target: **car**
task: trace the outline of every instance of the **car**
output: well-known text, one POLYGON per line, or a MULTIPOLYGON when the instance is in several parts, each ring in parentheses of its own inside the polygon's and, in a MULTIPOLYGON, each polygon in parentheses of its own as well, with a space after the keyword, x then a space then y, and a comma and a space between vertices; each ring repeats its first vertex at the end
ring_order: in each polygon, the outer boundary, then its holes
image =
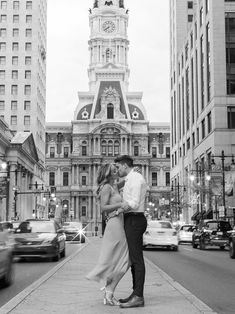
POLYGON ((202 250, 206 249, 206 246, 217 246, 221 249, 224 250, 228 242, 230 232, 228 232, 232 230, 231 226, 229 222, 225 220, 208 219, 206 220, 201 220, 198 225, 196 229, 194 230, 192 238, 192 247, 195 248, 199 247, 202 250))
POLYGON ((235 257, 235 231, 234 229, 230 232, 228 241, 229 249, 229 254, 232 259, 234 259, 235 257))
POLYGON ((14 275, 12 274, 14 273, 13 268, 13 247, 10 242, 9 239, 9 233, 5 230, 3 228, 1 224, 0 226, 0 285, 5 287, 10 285, 12 284, 14 275))
POLYGON ((21 258, 31 258, 35 257, 46 258, 52 259, 54 261, 58 261, 61 257, 65 257, 66 249, 65 240, 65 236, 63 230, 56 221, 52 220, 38 220, 34 220, 22 221, 19 226, 15 231, 15 235, 14 235, 16 246, 15 244, 14 255, 21 258))
POLYGON ((164 247, 177 251, 178 249, 178 239, 177 232, 173 227, 170 221, 158 220, 149 220, 148 223, 146 231, 143 236, 143 248, 164 247))
POLYGON ((67 221, 69 222, 64 222, 62 226, 63 229, 66 237, 66 241, 78 241, 81 243, 85 243, 85 236, 83 226, 81 222, 75 221, 67 221))
POLYGON ((178 238, 179 244, 182 243, 190 243, 192 242, 192 238, 193 230, 195 229, 195 225, 191 224, 185 224, 181 226, 178 232, 178 238))
POLYGON ((13 229, 13 225, 11 221, 1 221, 0 224, 2 226, 3 230, 12 231, 13 229))

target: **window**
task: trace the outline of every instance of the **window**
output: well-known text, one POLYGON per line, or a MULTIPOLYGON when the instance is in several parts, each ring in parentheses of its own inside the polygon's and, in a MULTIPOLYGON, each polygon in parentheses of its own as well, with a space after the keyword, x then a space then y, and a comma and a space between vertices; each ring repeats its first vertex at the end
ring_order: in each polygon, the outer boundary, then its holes
POLYGON ((17 70, 13 70, 12 73, 12 79, 18 79, 18 71, 17 70))
POLYGON ((30 116, 24 116, 24 125, 26 126, 30 126, 30 116))
POLYGON ((101 144, 102 155, 106 155, 107 149, 107 145, 105 140, 103 140, 101 144))
POLYGON ((12 45, 12 51, 18 51, 19 49, 19 43, 17 42, 13 42, 12 45))
POLYGON ((139 156, 139 148, 138 144, 134 144, 134 156, 139 156))
POLYGON ((5 110, 5 101, 1 100, 0 103, 0 110, 5 110))
POLYGON ((32 1, 26 1, 26 9, 28 10, 32 10, 32 1))
POLYGON ((188 9, 193 9, 193 1, 188 1, 188 9))
POLYGON ((0 79, 5 79, 5 70, 0 70, 0 79))
POLYGON ((55 173, 53 172, 49 172, 49 186, 55 186, 55 173))
POLYGON ((201 7, 200 12, 200 26, 202 26, 203 22, 203 7, 201 7))
POLYGON ((197 145, 199 143, 200 139, 199 130, 199 126, 197 129, 197 145))
POLYGON ((87 154, 87 146, 86 142, 84 143, 83 141, 82 148, 82 156, 86 156, 87 154))
POLYGON ((187 141, 187 150, 191 149, 190 148, 190 138, 188 138, 187 141))
POLYGON ((170 186, 170 172, 166 172, 165 174, 166 180, 166 186, 170 186))
POLYGON ((1 28, 0 31, 0 37, 4 38, 5 36, 6 38, 6 29, 5 28, 1 28))
POLYGON ((25 85, 24 90, 24 94, 27 95, 31 95, 31 85, 25 85))
POLYGON ((155 158, 157 157, 157 148, 156 147, 152 147, 152 157, 155 158))
POLYGON ((113 142, 114 141, 110 140, 108 142, 108 154, 109 156, 113 156, 113 142))
POLYGON ((11 101, 11 110, 17 110, 17 101, 13 100, 15 101, 11 101))
POLYGON ((13 23, 19 23, 19 15, 13 15, 13 23))
POLYGON ((25 65, 31 65, 31 56, 26 56, 25 59, 25 65))
POLYGON ((114 109, 113 104, 109 103, 107 106, 107 119, 114 119, 114 109))
POLYGON ((86 206, 82 206, 82 214, 81 212, 82 216, 86 216, 86 206))
POLYGON ((82 176, 82 186, 86 186, 86 176, 82 176))
POLYGON ((0 56, 0 65, 6 65, 6 57, 4 56, 0 56))
POLYGON ((227 112, 228 124, 228 128, 231 129, 235 129, 235 106, 231 106, 227 108, 227 112))
POLYGON ((27 42, 26 44, 25 42, 25 50, 27 51, 31 51, 32 49, 32 43, 27 42))
POLYGON ((170 160, 170 147, 166 147, 166 158, 169 158, 170 160))
POLYGON ((211 132, 212 128, 211 122, 212 124, 211 117, 211 113, 210 111, 207 115, 207 124, 208 134, 211 132))
POLYGON ((205 137, 205 119, 203 119, 201 123, 202 137, 203 140, 205 137))
POLYGON ((17 116, 14 115, 13 117, 12 115, 10 121, 11 125, 17 125, 17 116))
POLYGON ((7 1, 1 1, 1 9, 5 10, 6 8, 7 10, 7 1))
POLYGON ((13 31, 13 37, 18 37, 19 35, 19 29, 18 28, 14 28, 13 31))
POLYGON ((29 101, 24 101, 24 110, 30 110, 31 108, 31 102, 29 101))
POLYGON ((26 15, 26 23, 32 23, 32 15, 26 15))
POLYGON ((13 1, 13 9, 15 10, 19 10, 19 1, 13 1))
POLYGON ((31 79, 31 71, 30 70, 26 70, 25 73, 25 79, 31 79))
POLYGON ((12 59, 12 65, 18 65, 18 56, 13 56, 12 59))
POLYGON ((67 158, 68 158, 69 154, 69 147, 64 147, 64 157, 67 158))
POLYGON ((69 184, 69 173, 67 172, 63 172, 63 186, 68 186, 69 184))
POLYGON ((5 85, 0 85, 0 95, 5 95, 5 85))
POLYGON ((188 15, 188 22, 193 22, 193 15, 189 14, 191 15, 188 15))
POLYGON ((50 147, 50 158, 55 158, 55 147, 50 147))
POLYGON ((114 144, 114 155, 119 155, 120 150, 119 147, 120 149, 120 145, 119 141, 116 140, 114 144))
POLYGON ((11 88, 11 95, 18 95, 18 86, 16 85, 12 85, 11 88))
POLYGON ((32 29, 26 29, 25 32, 25 36, 28 37, 32 37, 32 29))
POLYGON ((6 43, 4 42, 0 42, 0 51, 6 51, 6 43))
POLYGON ((0 15, 0 21, 1 23, 5 23, 7 20, 7 15, 3 14, 5 15, 0 15))
POLYGON ((195 133, 192 133, 192 147, 195 147, 195 133))
POLYGON ((157 172, 153 172, 152 175, 152 186, 157 186, 157 172))

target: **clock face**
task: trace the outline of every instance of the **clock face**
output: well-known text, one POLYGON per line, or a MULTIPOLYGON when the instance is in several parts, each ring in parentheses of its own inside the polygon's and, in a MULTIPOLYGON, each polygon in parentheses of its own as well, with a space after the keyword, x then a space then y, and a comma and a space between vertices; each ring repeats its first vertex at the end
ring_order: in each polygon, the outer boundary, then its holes
POLYGON ((105 21, 102 26, 103 31, 108 32, 106 33, 110 33, 114 31, 115 30, 115 26, 114 22, 110 21, 105 21))

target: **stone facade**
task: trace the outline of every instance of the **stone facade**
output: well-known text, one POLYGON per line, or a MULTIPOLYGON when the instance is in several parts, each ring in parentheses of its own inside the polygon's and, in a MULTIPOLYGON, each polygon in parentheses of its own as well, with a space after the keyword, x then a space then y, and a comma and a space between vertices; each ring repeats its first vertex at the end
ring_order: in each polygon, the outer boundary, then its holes
POLYGON ((129 92, 128 87, 129 79, 128 56, 129 42, 127 36, 127 29, 129 16, 123 1, 100 1, 94 1, 94 7, 90 11, 89 19, 91 32, 89 41, 90 63, 88 71, 89 83, 89 92, 78 92, 79 101, 74 113, 74 119, 69 123, 46 123, 46 184, 48 188, 56 186, 56 201, 47 200, 50 211, 59 217, 67 215, 68 219, 77 219, 82 220, 89 230, 95 231, 95 227, 101 228, 101 216, 99 206, 96 199, 96 178, 99 167, 102 163, 110 163, 114 161, 115 157, 121 154, 128 154, 134 157, 135 164, 139 165, 149 186, 148 196, 146 200, 146 211, 150 201, 155 210, 155 216, 169 209, 170 187, 170 129, 168 123, 149 123, 145 109, 142 103, 142 92, 129 92), (163 198, 168 199, 163 206, 159 204, 159 200, 163 198))

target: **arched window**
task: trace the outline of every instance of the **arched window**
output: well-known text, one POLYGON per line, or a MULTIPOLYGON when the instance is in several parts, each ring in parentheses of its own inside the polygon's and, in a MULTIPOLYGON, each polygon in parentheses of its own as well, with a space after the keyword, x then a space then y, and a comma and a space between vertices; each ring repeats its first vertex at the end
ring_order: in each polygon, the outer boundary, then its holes
POLYGON ((138 141, 135 141, 134 144, 134 156, 139 156, 139 145, 138 141))
POLYGON ((109 63, 111 59, 112 51, 111 49, 107 48, 106 51, 106 63, 109 63))
POLYGON ((113 141, 109 140, 108 143, 108 154, 109 156, 113 156, 113 141))
POLYGON ((114 144, 114 155, 119 155, 120 148, 120 144, 119 141, 116 140, 114 144))
POLYGON ((102 155, 106 155, 107 151, 107 144, 105 140, 103 140, 101 144, 102 148, 101 146, 102 150, 102 155))
POLYGON ((107 106, 107 119, 114 119, 114 109, 113 104, 109 103, 107 106))
POLYGON ((82 156, 86 156, 87 154, 87 143, 88 142, 84 141, 82 143, 82 156))

